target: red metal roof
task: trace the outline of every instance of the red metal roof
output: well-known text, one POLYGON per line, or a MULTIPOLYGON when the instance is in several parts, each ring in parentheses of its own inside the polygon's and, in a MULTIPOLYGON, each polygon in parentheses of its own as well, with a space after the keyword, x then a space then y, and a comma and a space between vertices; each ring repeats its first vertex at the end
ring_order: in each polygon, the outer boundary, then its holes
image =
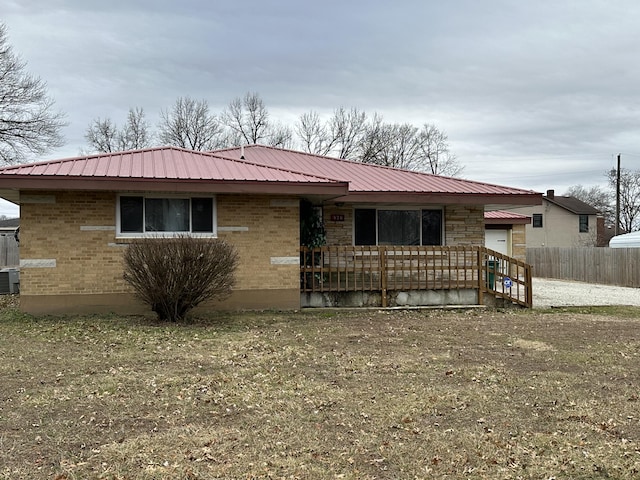
POLYGON ((515 219, 524 219, 531 218, 526 215, 513 212, 506 211, 502 211, 489 211, 484 214, 485 219, 506 219, 510 220, 515 219))
POLYGON ((188 191, 272 193, 287 193, 305 195, 319 195, 339 201, 362 202, 400 202, 497 204, 541 204, 542 195, 532 191, 385 167, 320 156, 289 150, 256 145, 244 147, 244 159, 240 147, 211 152, 201 152, 172 147, 163 147, 115 153, 108 153, 0 168, 0 189, 43 189, 47 188, 116 190, 127 189, 166 191, 188 191))
POLYGON ((109 153, 0 168, 0 175, 65 177, 116 178, 130 178, 168 180, 266 181, 293 182, 331 183, 336 181, 322 177, 297 171, 290 171, 280 167, 254 164, 238 159, 223 158, 212 153, 192 151, 173 147, 164 147, 143 150, 109 153))
POLYGON ((245 160, 262 165, 277 166, 314 175, 319 175, 349 181, 349 201, 364 198, 364 194, 377 194, 422 195, 429 194, 433 197, 440 195, 472 196, 509 197, 518 198, 527 204, 541 204, 541 194, 533 191, 520 189, 461 179, 368 164, 259 145, 252 145, 242 148, 234 148, 218 150, 213 153, 227 157, 239 159, 243 150, 245 160))
POLYGON ((106 190, 131 189, 163 191, 199 191, 241 193, 240 192, 310 194, 336 196, 347 192, 347 182, 334 180, 321 176, 270 166, 256 164, 238 159, 225 158, 211 153, 194 151, 173 147, 162 147, 131 151, 100 154, 0 168, 0 188, 22 189, 37 188, 92 189, 106 190))
POLYGON ((484 213, 485 223, 490 224, 526 224, 531 223, 531 217, 523 214, 508 211, 499 210, 495 211, 488 211, 484 213))

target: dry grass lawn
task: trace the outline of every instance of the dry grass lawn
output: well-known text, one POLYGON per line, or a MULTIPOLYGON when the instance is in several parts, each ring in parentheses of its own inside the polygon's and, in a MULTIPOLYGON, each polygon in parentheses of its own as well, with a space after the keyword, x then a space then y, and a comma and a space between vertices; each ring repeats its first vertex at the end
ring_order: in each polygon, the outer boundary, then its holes
POLYGON ((331 479, 523 478, 546 479, 639 478, 640 470, 640 310, 628 308, 551 311, 330 311, 226 314, 194 320, 187 325, 166 325, 144 317, 30 317, 10 306, 0 310, 0 477, 10 479, 331 479))

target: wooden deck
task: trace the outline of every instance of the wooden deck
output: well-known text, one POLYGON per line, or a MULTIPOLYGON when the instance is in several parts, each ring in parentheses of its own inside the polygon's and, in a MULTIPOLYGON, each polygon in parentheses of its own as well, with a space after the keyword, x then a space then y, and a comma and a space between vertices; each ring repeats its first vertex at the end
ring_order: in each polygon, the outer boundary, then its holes
POLYGON ((314 249, 301 247, 301 292, 332 292, 381 291, 383 307, 387 305, 387 293, 393 291, 477 289, 480 304, 484 302, 483 297, 487 294, 530 308, 532 303, 531 267, 525 263, 484 247, 474 246, 327 246, 314 249))

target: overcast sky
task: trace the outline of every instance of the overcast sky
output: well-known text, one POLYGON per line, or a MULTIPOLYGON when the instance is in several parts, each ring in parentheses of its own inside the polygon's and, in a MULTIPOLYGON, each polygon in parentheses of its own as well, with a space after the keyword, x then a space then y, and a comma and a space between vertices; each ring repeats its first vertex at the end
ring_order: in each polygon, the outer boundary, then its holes
MULTIPOLYGON (((109 117, 121 125, 130 107, 143 107, 151 123, 156 125, 160 109, 170 108, 180 95, 208 101, 213 111, 220 112, 231 100, 248 92, 259 92, 273 118, 292 125, 299 115, 312 109, 328 116, 338 106, 380 113, 388 122, 433 123, 448 134, 452 151, 465 167, 464 178, 545 192, 550 187, 562 194, 569 186, 605 184, 604 173, 614 167, 616 155, 622 152, 622 167, 640 170, 640 3, 636 0, 445 0, 333 0, 315 1, 289 0, 180 0, 2 0, 0 19, 8 28, 9 42, 27 63, 27 70, 45 80, 58 108, 67 114, 66 146, 34 161, 76 156, 85 145, 84 134, 92 119, 109 117)), ((17 207, 2 206, 0 214, 17 214, 17 207)))

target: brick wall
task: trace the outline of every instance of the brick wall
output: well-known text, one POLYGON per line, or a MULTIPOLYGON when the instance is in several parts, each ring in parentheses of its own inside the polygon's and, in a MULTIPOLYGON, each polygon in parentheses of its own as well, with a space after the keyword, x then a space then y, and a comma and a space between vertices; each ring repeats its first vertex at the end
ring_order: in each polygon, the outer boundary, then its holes
POLYGON ((351 207, 339 207, 334 205, 324 206, 323 217, 326 233, 327 245, 353 245, 353 215, 354 209, 351 207), (332 220, 332 215, 338 216, 339 220, 332 220))
POLYGON ((299 201, 295 198, 275 198, 267 196, 246 196, 221 195, 217 197, 219 230, 230 229, 232 231, 220 231, 218 236, 237 247, 240 258, 240 265, 237 271, 237 288, 246 289, 299 289, 299 201), (285 264, 295 260, 295 264, 285 264))
POLYGON ((115 246, 115 194, 99 192, 39 192, 21 196, 21 224, 20 237, 21 259, 21 295, 116 293, 126 291, 126 286, 122 278, 121 247, 115 246))
POLYGON ((526 225, 522 224, 514 224, 512 227, 512 256, 517 259, 526 262, 526 225))
POLYGON ((484 245, 484 206, 449 205, 445 207, 445 245, 452 246, 461 246, 484 245))
MULTIPOLYGON (((50 192, 40 191, 21 196, 21 295, 108 294, 130 292, 128 285, 122 280, 122 254, 127 240, 117 240, 115 234, 116 196, 115 192, 50 192)), ((276 198, 268 196, 248 196, 218 195, 217 202, 219 236, 237 247, 240 258, 236 289, 299 289, 298 263, 299 249, 299 204, 296 198, 276 198)))

